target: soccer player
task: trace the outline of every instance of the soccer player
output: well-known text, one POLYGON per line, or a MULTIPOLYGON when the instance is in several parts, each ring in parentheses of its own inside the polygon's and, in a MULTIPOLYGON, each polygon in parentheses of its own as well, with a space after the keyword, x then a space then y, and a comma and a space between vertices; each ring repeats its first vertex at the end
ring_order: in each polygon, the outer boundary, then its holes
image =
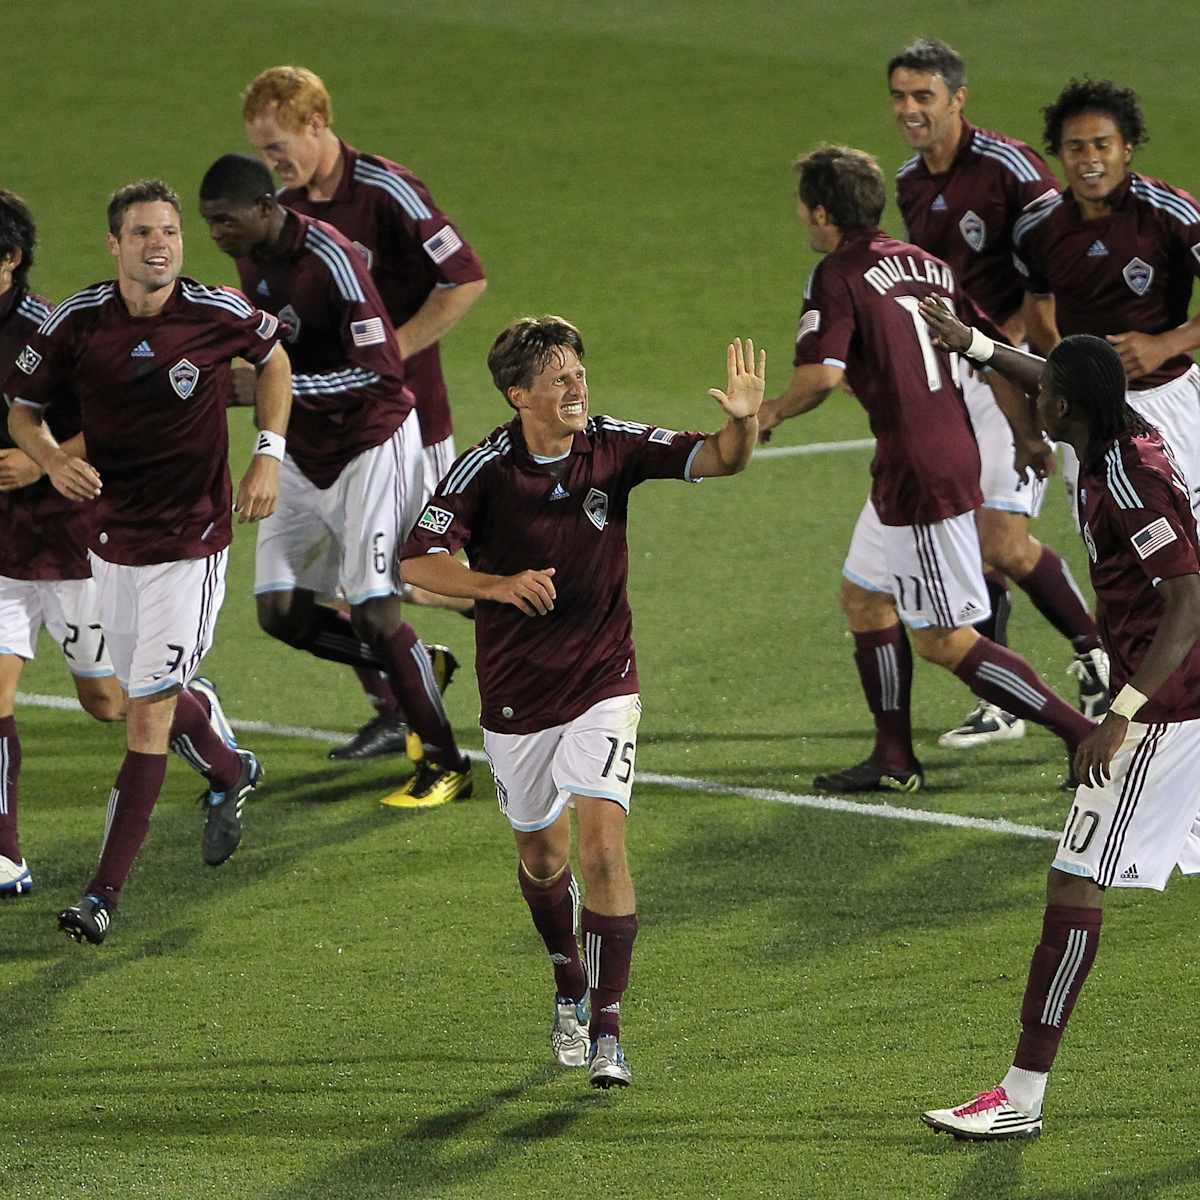
MULTIPOLYGON (((1013 228, 1015 259, 1030 293, 1054 297, 1057 328, 1048 332, 1050 346, 1059 335, 1086 333, 1106 338, 1118 350, 1127 375, 1129 404, 1162 432, 1191 488, 1194 509, 1200 514, 1200 371, 1190 354, 1200 343, 1200 314, 1187 318, 1194 279, 1200 271, 1200 202, 1186 192, 1129 169, 1134 152, 1147 140, 1145 120, 1134 91, 1105 80, 1071 80, 1053 103, 1043 110, 1045 148, 1060 159, 1068 186, 1065 192, 1024 215, 1013 228)), ((1068 459, 1068 484, 1071 488, 1076 465, 1068 459)))
POLYGON ((328 655, 329 644, 340 637, 348 654, 369 647, 360 664, 382 662, 414 734, 410 749, 417 771, 383 803, 401 807, 430 807, 471 795, 470 763, 457 749, 426 649, 403 618, 396 590, 395 552, 424 502, 420 432, 412 394, 405 386, 405 362, 392 332, 386 308, 365 263, 347 239, 326 223, 295 213, 276 200, 269 171, 257 158, 237 154, 221 157, 209 168, 200 186, 200 210, 217 245, 236 260, 243 289, 280 318, 293 366, 293 404, 276 511, 259 526, 255 588, 259 623, 268 634, 290 645, 328 655), (341 590, 349 604, 353 636, 345 637, 345 621, 330 608, 315 604, 315 596, 341 590))
MULTIPOLYGON (((900 168, 896 180, 897 198, 910 241, 949 264, 966 292, 1015 345, 1025 341, 1027 322, 1040 329, 1052 320, 1053 302, 1027 294, 1012 260, 1011 230, 1019 217, 1033 206, 1058 195, 1059 184, 1043 160, 1024 143, 971 125, 963 115, 967 94, 965 63, 957 52, 940 40, 919 38, 887 63, 893 113, 902 137, 917 153, 900 168)), ((1011 604, 1005 576, 1023 589, 1039 612, 1071 643, 1075 657, 1069 669, 1079 680, 1081 711, 1094 718, 1107 705, 1107 666, 1093 619, 1062 557, 1030 535, 1029 520, 1038 515, 1044 493, 1044 482, 1015 468, 1013 455, 1047 473, 1053 466, 1053 450, 1024 418, 1027 408, 1007 383, 970 368, 959 379, 980 452, 983 505, 975 511, 992 614, 976 627, 994 642, 1007 645, 1006 626, 1011 604), (1017 423, 1018 449, 1006 410, 1017 423)), ((940 746, 967 748, 1023 736, 1024 722, 984 701, 959 726, 939 737, 940 746)))
POLYGON ((485 743, 501 808, 517 837, 519 885, 554 967, 556 997, 550 1045, 559 1064, 588 1068, 594 1087, 626 1086, 632 1078, 619 1041, 619 1015, 638 924, 624 841, 641 707, 626 585, 628 566, 626 531, 630 489, 647 479, 734 475, 748 464, 757 436, 756 414, 764 392, 765 355, 736 340, 728 349, 728 390, 710 392, 729 416, 718 434, 686 433, 590 414, 583 341, 577 328, 557 316, 518 319, 497 337, 487 357, 492 379, 516 415, 456 461, 423 512, 401 554, 401 576, 425 589, 476 601, 477 666, 485 743), (569 864, 571 805, 575 808, 586 897, 582 920, 587 966, 581 960, 574 927, 578 889, 569 864), (470 566, 453 556, 465 547, 470 566))
POLYGON ((1072 752, 1094 724, 1055 695, 1021 657, 976 632, 975 625, 989 611, 974 513, 981 501, 979 455, 958 382, 958 359, 936 349, 916 309, 921 298, 938 293, 970 312, 974 307, 945 263, 918 247, 891 239, 877 227, 887 200, 883 178, 873 158, 858 150, 829 145, 797 161, 799 213, 813 248, 825 255, 810 277, 799 325, 793 375, 784 394, 763 404, 759 424, 766 432, 785 419, 815 409, 845 377, 867 411, 877 444, 871 492, 857 522, 843 570, 841 602, 855 640, 855 660, 876 728, 875 748, 865 762, 816 778, 813 785, 829 791, 919 790, 925 778, 912 744, 910 709, 912 659, 902 623, 909 627, 920 656, 953 672, 982 700, 1053 730, 1072 752))
POLYGON ((1128 403, 1122 353, 1099 338, 1072 334, 1060 342, 1045 361, 993 343, 979 330, 968 329, 941 305, 925 301, 920 309, 943 343, 995 368, 1037 396, 1037 416, 1051 438, 1072 445, 1080 462, 1078 516, 1101 615, 1102 636, 1112 664, 1115 698, 1102 723, 1078 747, 1075 766, 1081 780, 1049 873, 1041 937, 1033 956, 1020 1013, 1021 1032, 1012 1066, 1000 1084, 960 1106, 925 1112, 925 1123, 960 1138, 986 1140, 1032 1136, 1042 1132, 1044 1092, 1066 1025, 1097 954, 1105 891, 1111 887, 1164 888, 1176 865, 1188 874, 1200 873, 1200 843, 1195 768, 1200 741, 1200 550, 1189 491, 1161 434, 1128 403))
MULTIPOLYGON (((22 751, 15 715, 16 692, 25 662, 34 657, 39 629, 44 625, 61 646, 82 708, 99 721, 118 721, 124 717, 124 702, 105 648, 77 506, 58 494, 35 463, 11 442, 6 421, 0 429, 0 655, 0 897, 27 895, 33 887, 33 874, 19 847, 18 790, 22 751)), ((28 206, 15 194, 0 189, 0 358, 4 373, 52 310, 49 302, 30 291, 28 282, 34 259, 36 228, 28 206)), ((54 435, 74 453, 82 454, 78 410, 64 402, 50 419, 54 435)))
MULTIPOLYGON (((260 72, 243 94, 243 118, 247 138, 281 182, 280 202, 299 213, 330 223, 350 240, 365 261, 384 300, 396 340, 406 362, 406 382, 416 399, 425 459, 424 485, 428 496, 455 457, 450 406, 440 360, 439 343, 479 300, 487 285, 482 264, 453 221, 440 210, 423 182, 407 168, 384 157, 359 151, 339 138, 332 128, 332 102, 323 81, 312 71, 297 66, 279 66, 260 72)), ((349 743, 330 752, 331 758, 364 758, 404 749, 405 715, 376 672, 359 666, 355 673, 378 712, 349 743)), ((470 605, 410 589, 407 595, 413 602, 438 604, 470 615, 470 605)), ((444 673, 445 656, 435 665, 444 673)))
POLYGON ((227 423, 231 359, 239 356, 259 368, 256 453, 237 493, 241 520, 257 520, 273 511, 290 400, 290 368, 276 338, 278 322, 231 289, 207 288, 181 275, 183 249, 179 197, 161 180, 144 180, 119 189, 108 203, 108 246, 117 266, 117 279, 88 287, 63 301, 21 348, 3 391, 12 399, 8 426, 15 442, 36 462, 63 496, 85 504, 89 561, 97 589, 101 624, 116 674, 127 697, 127 752, 111 794, 100 861, 81 901, 59 914, 60 927, 76 941, 103 942, 159 795, 171 745, 211 779, 201 850, 206 863, 217 866, 232 854, 242 837, 241 806, 262 773, 253 752, 231 748, 211 726, 208 699, 188 687, 212 641, 223 593, 232 522, 227 423), (66 396, 78 398, 87 460, 64 451, 48 422, 66 396))

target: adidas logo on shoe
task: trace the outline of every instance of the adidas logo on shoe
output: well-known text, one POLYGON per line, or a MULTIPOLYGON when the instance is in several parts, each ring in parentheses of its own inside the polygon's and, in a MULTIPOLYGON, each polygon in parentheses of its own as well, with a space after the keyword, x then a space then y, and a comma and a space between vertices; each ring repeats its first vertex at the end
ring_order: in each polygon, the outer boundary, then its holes
POLYGON ((1097 257, 1106 256, 1110 253, 1102 240, 1097 239, 1092 244, 1087 252, 1087 257, 1097 257))
POLYGON ((1130 882, 1139 881, 1139 876, 1136 864, 1132 864, 1122 872, 1119 878, 1123 881, 1130 882))

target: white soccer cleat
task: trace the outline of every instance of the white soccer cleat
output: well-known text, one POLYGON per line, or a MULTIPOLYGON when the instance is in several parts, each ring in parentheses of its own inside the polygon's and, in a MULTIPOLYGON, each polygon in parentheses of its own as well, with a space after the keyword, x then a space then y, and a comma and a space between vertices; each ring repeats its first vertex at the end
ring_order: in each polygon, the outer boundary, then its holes
POLYGON ((33 878, 27 863, 24 859, 17 861, 0 854, 0 898, 9 898, 28 894, 33 889, 33 878))
POLYGON ((607 1089, 613 1087, 628 1087, 632 1081, 632 1073, 619 1042, 616 1038, 610 1035, 602 1035, 591 1043, 588 1061, 589 1069, 589 1082, 592 1087, 607 1089))
POLYGON ((964 720, 960 725, 940 735, 937 745, 951 749, 968 749, 981 747, 996 742, 1021 739, 1025 734, 1025 722, 988 702, 981 702, 964 720))
POLYGON ((1107 653, 1100 647, 1077 654, 1075 659, 1066 670, 1079 681, 1079 710, 1086 716, 1094 720, 1100 720, 1108 709, 1110 701, 1109 689, 1110 665, 1107 653))
POLYGON ((577 1068, 586 1066, 590 1047, 589 1032, 589 998, 587 994, 578 1002, 569 998, 555 997, 555 1013, 551 1031, 551 1047, 556 1061, 564 1067, 577 1068))
POLYGON ((926 1111, 920 1119, 935 1131, 947 1132, 957 1139, 976 1141, 1001 1140, 1040 1136, 1043 1121, 1041 1112, 1030 1114, 1012 1104, 1003 1086, 979 1094, 972 1100, 958 1107, 926 1111))

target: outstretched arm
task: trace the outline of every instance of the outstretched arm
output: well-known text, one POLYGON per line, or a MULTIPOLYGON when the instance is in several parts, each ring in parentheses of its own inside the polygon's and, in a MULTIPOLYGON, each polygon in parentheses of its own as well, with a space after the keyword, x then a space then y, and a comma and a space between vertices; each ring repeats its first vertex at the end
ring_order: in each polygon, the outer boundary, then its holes
POLYGON ((758 417, 765 390, 765 350, 759 350, 756 362, 753 342, 748 338, 744 347, 740 338, 736 338, 727 348, 727 390, 710 389, 708 394, 719 402, 729 419, 720 433, 708 435, 693 461, 690 473, 693 479, 736 474, 748 465, 759 434, 758 417))
POLYGON ((235 508, 239 515, 239 523, 255 521, 271 515, 275 509, 278 493, 279 470, 292 401, 290 361, 282 346, 278 344, 257 370, 255 393, 256 424, 259 431, 255 453, 239 487, 235 508))
POLYGON ((1029 394, 1037 394, 1046 360, 994 341, 976 329, 969 328, 960 321, 944 302, 934 297, 927 297, 919 302, 919 311, 945 350, 965 355, 973 361, 990 367, 1025 390, 1029 394))
POLYGON ((844 376, 844 369, 822 364, 804 364, 794 368, 788 387, 781 395, 764 402, 759 414, 760 441, 766 442, 775 426, 789 418, 809 412, 819 406, 838 385, 844 376))

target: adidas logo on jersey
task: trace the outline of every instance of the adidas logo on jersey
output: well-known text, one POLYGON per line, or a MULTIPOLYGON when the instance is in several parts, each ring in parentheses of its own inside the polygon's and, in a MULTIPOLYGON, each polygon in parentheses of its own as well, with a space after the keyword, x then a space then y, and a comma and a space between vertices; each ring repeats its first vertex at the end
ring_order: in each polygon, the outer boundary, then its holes
POLYGON ((934 200, 931 205, 931 211, 945 211, 949 208, 943 195, 939 194, 934 200))
POLYGON ((154 353, 147 340, 142 340, 131 352, 130 357, 145 358, 154 358, 154 353))
POLYGON ((257 294, 264 296, 270 296, 270 290, 266 279, 261 279, 256 289, 257 294))
POLYGON ((569 498, 570 493, 562 486, 561 482, 556 482, 555 487, 547 498, 551 501, 555 501, 569 498))
POLYGON ((1110 253, 1102 240, 1097 239, 1092 244, 1087 252, 1087 257, 1097 257, 1106 256, 1110 253))
POLYGON ((1121 873, 1120 878, 1123 881, 1130 882, 1139 881, 1139 876, 1136 864, 1132 864, 1121 873))

